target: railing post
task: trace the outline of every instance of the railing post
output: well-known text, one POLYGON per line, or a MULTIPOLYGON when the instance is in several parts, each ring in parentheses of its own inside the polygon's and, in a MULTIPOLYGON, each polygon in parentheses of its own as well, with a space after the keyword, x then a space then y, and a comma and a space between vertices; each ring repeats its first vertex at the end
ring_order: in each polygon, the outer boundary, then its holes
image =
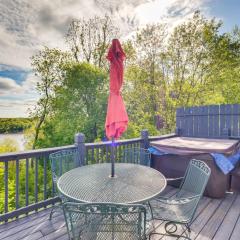
POLYGON ((85 155, 86 151, 85 142, 85 135, 82 133, 78 133, 76 134, 75 135, 75 146, 77 147, 79 154, 79 160, 77 164, 80 166, 86 165, 85 164, 85 155))
POLYGON ((141 143, 141 148, 148 149, 149 147, 149 137, 148 139, 149 134, 147 129, 143 130, 141 132, 141 138, 143 141, 141 143))

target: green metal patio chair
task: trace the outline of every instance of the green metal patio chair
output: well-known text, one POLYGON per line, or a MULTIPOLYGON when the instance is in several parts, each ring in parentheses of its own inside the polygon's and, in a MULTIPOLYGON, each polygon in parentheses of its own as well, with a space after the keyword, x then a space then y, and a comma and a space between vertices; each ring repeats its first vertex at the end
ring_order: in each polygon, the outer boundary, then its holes
POLYGON ((141 148, 127 148, 129 149, 124 149, 121 155, 120 160, 122 162, 130 163, 139 164, 147 166, 151 166, 150 165, 151 156, 149 151, 145 149, 141 148))
MULTIPOLYGON (((57 182, 60 177, 66 172, 78 166, 79 154, 78 150, 75 148, 76 149, 63 150, 53 153, 49 155, 49 158, 51 162, 51 167, 53 186, 53 192, 54 196, 58 196, 61 200, 61 202, 62 202, 66 201, 66 198, 57 191, 57 182)), ((60 202, 60 205, 55 205, 51 210, 49 219, 51 220, 52 218, 53 213, 56 208, 61 207, 61 204, 60 202)))
POLYGON ((156 219, 166 221, 165 225, 165 229, 166 233, 162 233, 152 232, 149 237, 149 240, 152 235, 158 234, 161 235, 166 235, 176 237, 180 237, 176 233, 178 225, 182 226, 183 230, 186 236, 180 236, 186 239, 190 239, 190 225, 197 208, 199 202, 202 196, 211 173, 211 169, 202 161, 193 159, 190 162, 184 176, 179 189, 174 195, 169 198, 160 197, 151 201, 150 200, 150 205, 152 213, 153 219, 156 219))
MULTIPOLYGON (((138 164, 150 167, 151 157, 151 153, 146 149, 138 147, 139 148, 135 147, 136 148, 128 148, 123 150, 121 156, 120 161, 126 163, 131 163, 138 164)), ((151 212, 147 210, 147 225, 151 226, 148 228, 150 229, 152 225, 150 222, 151 218, 151 217, 149 213, 151 212)), ((150 203, 146 202, 142 204, 148 209, 149 209, 149 204, 150 203)))
POLYGON ((144 206, 140 205, 125 205, 121 204, 99 203, 77 203, 67 202, 63 204, 64 214, 68 232, 69 239, 74 240, 81 240, 79 239, 88 240, 141 240, 146 239, 145 233, 146 219, 146 210, 144 206))

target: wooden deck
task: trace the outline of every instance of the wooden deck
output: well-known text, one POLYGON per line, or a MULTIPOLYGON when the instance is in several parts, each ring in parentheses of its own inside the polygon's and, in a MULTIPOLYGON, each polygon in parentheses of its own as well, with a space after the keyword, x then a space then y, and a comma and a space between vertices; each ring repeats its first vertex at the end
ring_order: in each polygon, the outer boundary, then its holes
MULTIPOLYGON (((202 240, 207 240, 211 239, 216 240, 240 240, 240 194, 233 194, 229 193, 222 199, 212 199, 205 197, 201 200, 193 222, 191 226, 192 231, 191 234, 191 239, 202 240)), ((0 240, 11 240, 68 240, 63 214, 59 211, 54 214, 52 221, 48 220, 50 209, 47 209, 12 222, 0 225, 0 240)), ((163 231, 163 223, 160 221, 155 221, 154 223, 158 231, 163 231)), ((175 189, 168 186, 164 194, 165 195, 170 195, 174 193, 175 189)), ((173 239, 175 238, 170 238, 158 236, 154 236, 150 238, 155 240, 160 239, 173 239)), ((181 230, 179 233, 184 234, 181 230)))

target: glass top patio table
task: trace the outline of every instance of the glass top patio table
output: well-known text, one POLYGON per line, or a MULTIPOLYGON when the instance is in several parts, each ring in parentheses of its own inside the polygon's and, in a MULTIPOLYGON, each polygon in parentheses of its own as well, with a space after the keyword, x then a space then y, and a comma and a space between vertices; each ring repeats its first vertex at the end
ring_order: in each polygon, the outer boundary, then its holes
POLYGON ((85 202, 90 202, 88 203, 96 202, 119 203, 139 203, 147 201, 155 197, 161 193, 166 186, 166 180, 163 174, 152 168, 140 165, 127 163, 115 163, 115 171, 116 177, 112 178, 110 177, 111 169, 111 163, 102 163, 100 164, 94 164, 73 169, 67 172, 60 177, 57 184, 58 190, 66 197, 74 201, 85 202))

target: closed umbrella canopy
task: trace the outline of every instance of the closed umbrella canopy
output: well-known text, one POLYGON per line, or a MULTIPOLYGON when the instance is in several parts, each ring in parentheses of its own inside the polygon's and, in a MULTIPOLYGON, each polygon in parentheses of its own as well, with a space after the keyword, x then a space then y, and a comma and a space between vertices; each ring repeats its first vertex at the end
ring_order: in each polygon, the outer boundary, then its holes
POLYGON ((113 39, 112 44, 110 48, 108 53, 107 58, 110 62, 110 92, 108 100, 108 104, 106 120, 105 124, 106 134, 109 139, 118 139, 127 128, 128 122, 128 117, 120 91, 123 83, 123 62, 125 58, 125 54, 118 39, 113 39))

